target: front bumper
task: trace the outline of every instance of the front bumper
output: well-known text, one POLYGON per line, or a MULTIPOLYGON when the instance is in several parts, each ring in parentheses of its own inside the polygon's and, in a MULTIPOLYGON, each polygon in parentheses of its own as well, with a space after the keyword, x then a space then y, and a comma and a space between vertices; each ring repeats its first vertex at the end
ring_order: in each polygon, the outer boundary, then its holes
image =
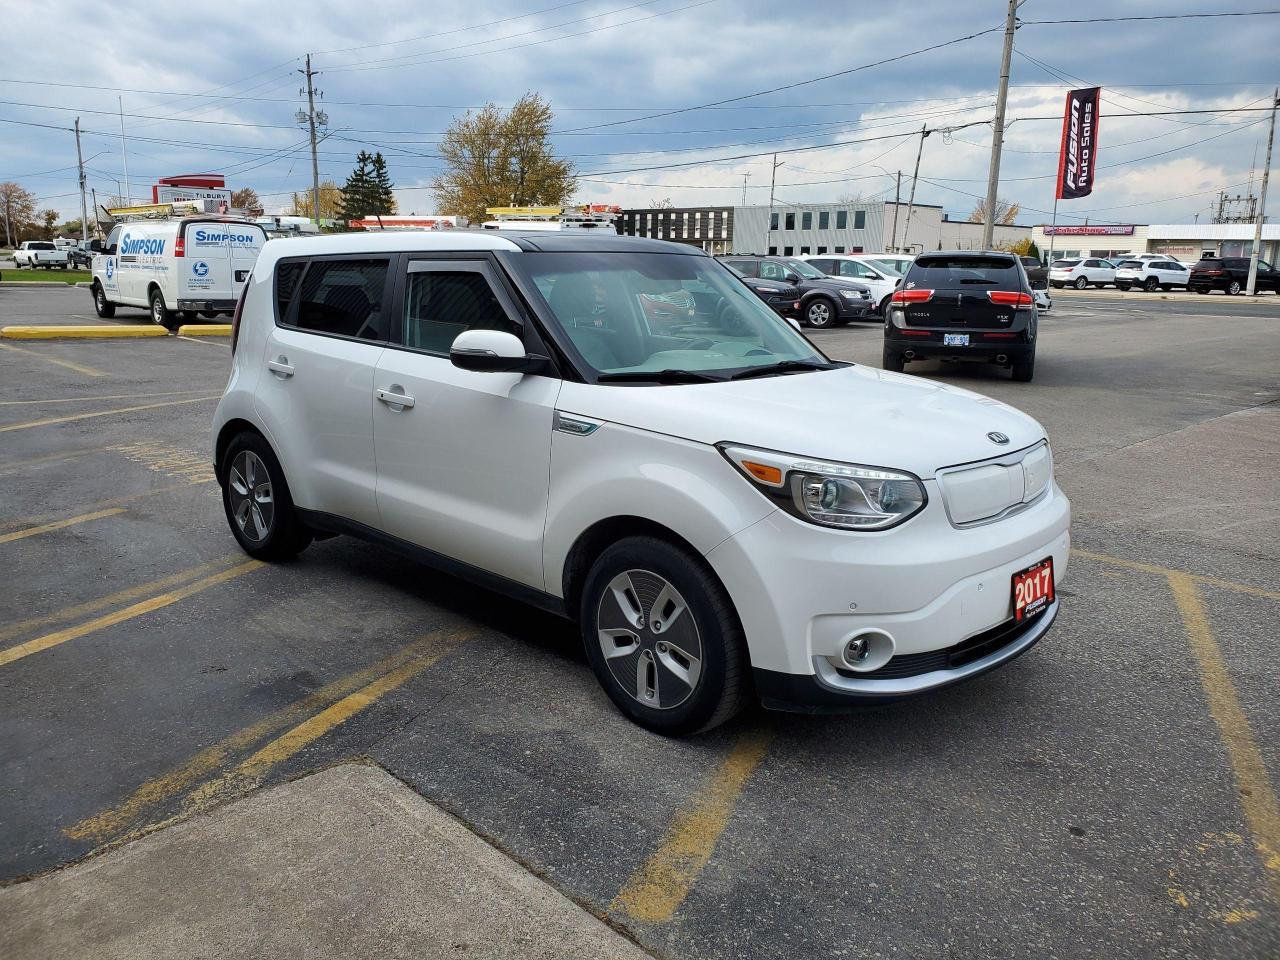
POLYGON ((877 304, 872 300, 851 300, 842 296, 837 296, 838 308, 838 316, 842 319, 864 319, 877 315, 877 304))
POLYGON ((1056 605, 1035 621, 1036 629, 997 645, 972 661, 960 655, 991 638, 1013 619, 1011 577, 1051 555, 1057 584, 1062 582, 1068 565, 1070 504, 1054 483, 1039 500, 1015 515, 993 522, 957 529, 948 519, 938 482, 925 480, 929 503, 923 511, 900 527, 880 532, 856 533, 817 527, 778 510, 715 548, 706 556, 731 596, 742 622, 762 697, 779 703, 852 704, 911 696, 954 683, 1004 663, 1037 642, 1056 615, 1056 605), (893 639, 893 656, 875 676, 842 673, 841 652, 850 638, 867 630, 884 631, 893 639), (923 663, 931 669, 911 677, 909 667, 923 663))

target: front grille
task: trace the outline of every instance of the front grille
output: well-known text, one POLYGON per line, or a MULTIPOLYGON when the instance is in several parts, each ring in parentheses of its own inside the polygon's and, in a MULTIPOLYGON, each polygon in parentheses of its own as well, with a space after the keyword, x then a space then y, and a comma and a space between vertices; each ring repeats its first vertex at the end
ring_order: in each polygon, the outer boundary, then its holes
POLYGON ((1023 636, 1046 613, 1041 613, 1021 622, 1010 620, 950 647, 924 653, 899 655, 892 658, 878 670, 862 672, 836 668, 841 676, 852 679, 903 679, 939 670, 960 668, 1008 646, 1023 636))

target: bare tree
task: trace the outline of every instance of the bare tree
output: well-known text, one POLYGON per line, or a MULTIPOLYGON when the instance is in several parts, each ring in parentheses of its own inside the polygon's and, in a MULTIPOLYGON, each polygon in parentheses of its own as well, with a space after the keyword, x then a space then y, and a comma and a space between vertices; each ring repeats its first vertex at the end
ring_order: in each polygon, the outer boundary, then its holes
MULTIPOLYGON (((1021 209, 1019 202, 1010 201, 1000 198, 997 202, 993 221, 997 224, 1007 225, 1015 223, 1021 209)), ((986 200, 979 200, 968 218, 969 222, 980 223, 985 222, 986 214, 986 200)))
POLYGON ((837 202, 841 204, 856 204, 862 202, 863 196, 861 191, 853 191, 840 194, 837 198, 837 202))
POLYGON ((659 199, 652 199, 649 204, 649 209, 670 209, 674 208, 674 204, 670 197, 666 197, 659 199))
POLYGON ((0 217, 4 222, 7 244, 11 247, 21 240, 23 233, 31 231, 36 212, 36 199, 34 195, 15 182, 2 182, 0 186, 0 217))

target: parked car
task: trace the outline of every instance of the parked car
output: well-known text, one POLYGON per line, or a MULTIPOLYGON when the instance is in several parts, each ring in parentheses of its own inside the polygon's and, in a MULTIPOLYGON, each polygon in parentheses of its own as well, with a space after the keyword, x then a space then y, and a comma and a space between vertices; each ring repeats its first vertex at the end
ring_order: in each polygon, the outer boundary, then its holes
POLYGON ((1032 290, 1047 290, 1049 278, 1049 269, 1038 258, 1029 256, 1020 256, 1019 259, 1023 266, 1032 290))
POLYGON ((1118 264, 1116 272, 1116 286, 1123 291, 1135 287, 1149 292, 1187 286, 1190 276, 1190 269, 1179 262, 1168 259, 1155 258, 1124 260, 1118 264))
POLYGON ((725 256, 724 262, 747 277, 779 281, 797 287, 801 293, 800 319, 802 324, 817 328, 827 328, 854 320, 877 319, 876 302, 865 284, 828 276, 804 261, 788 257, 734 254, 725 256))
POLYGON ((153 322, 172 329, 182 321, 231 313, 267 237, 261 225, 240 219, 215 217, 187 217, 120 223, 112 229, 102 253, 93 258, 91 290, 98 317, 113 318, 118 305, 144 307, 150 311, 153 322))
POLYGON ((883 368, 901 372, 907 362, 931 359, 993 363, 1011 369, 1013 380, 1025 382, 1033 378, 1036 347, 1037 315, 1034 296, 1018 258, 1010 253, 958 251, 922 254, 916 258, 901 288, 893 295, 885 330, 883 368))
POLYGON ((787 318, 798 319, 800 312, 801 291, 793 285, 778 281, 747 277, 735 268, 726 264, 729 270, 762 300, 780 315, 787 318))
MULTIPOLYGON (((1250 265, 1250 257, 1203 258, 1191 268, 1188 283, 1189 289, 1204 295, 1215 289, 1222 290, 1231 295, 1236 295, 1246 290, 1250 265)), ((1259 292, 1269 290, 1280 294, 1280 273, 1265 261, 1259 260, 1255 288, 1259 292)))
POLYGON ((675 736, 722 724, 753 696, 774 708, 827 711, 900 699, 968 679, 1010 661, 1042 638, 1058 614, 1057 591, 1068 561, 1070 506, 1055 482, 1045 431, 1035 419, 967 391, 828 359, 708 255, 686 245, 592 232, 547 233, 426 231, 270 240, 235 308, 230 377, 213 423, 214 461, 230 531, 248 555, 271 561, 295 556, 318 534, 351 534, 577 621, 592 671, 620 711, 644 727, 675 736), (653 334, 636 302, 674 281, 689 293, 725 299, 741 323, 670 336, 653 334))
POLYGON ((68 256, 71 267, 81 269, 91 269, 93 257, 103 249, 103 244, 101 240, 93 239, 88 241, 80 241, 68 248, 68 256))
POLYGON ((1055 260, 1051 265, 1049 271, 1049 281, 1051 286, 1056 287, 1072 286, 1081 291, 1092 285, 1100 287, 1115 282, 1116 266, 1109 261, 1098 257, 1085 259, 1067 259, 1055 260))
POLYGON ((69 262, 67 252, 57 247, 53 241, 24 241, 19 247, 13 251, 13 258, 16 267, 53 269, 55 267, 66 270, 69 262))
POLYGON ((874 263, 892 270, 900 275, 905 276, 916 255, 907 254, 871 253, 862 255, 867 257, 874 263))
POLYGON ((824 255, 801 255, 801 259, 827 275, 855 281, 868 287, 877 305, 877 311, 882 315, 886 312, 890 297, 903 278, 884 265, 876 263, 864 255, 824 255))

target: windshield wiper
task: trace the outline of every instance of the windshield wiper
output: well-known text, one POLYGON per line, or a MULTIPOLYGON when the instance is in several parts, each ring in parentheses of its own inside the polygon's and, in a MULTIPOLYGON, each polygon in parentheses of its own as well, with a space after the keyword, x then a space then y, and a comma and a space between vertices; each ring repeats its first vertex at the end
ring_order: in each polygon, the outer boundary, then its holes
POLYGON ((752 367, 734 374, 728 379, 737 380, 770 375, 779 373, 837 369, 835 364, 816 361, 792 360, 784 360, 776 363, 752 367))
POLYGON ((695 371, 679 369, 665 369, 660 371, 627 371, 599 374, 596 379, 598 383, 621 382, 648 382, 670 384, 715 382, 723 382, 724 378, 695 371))

